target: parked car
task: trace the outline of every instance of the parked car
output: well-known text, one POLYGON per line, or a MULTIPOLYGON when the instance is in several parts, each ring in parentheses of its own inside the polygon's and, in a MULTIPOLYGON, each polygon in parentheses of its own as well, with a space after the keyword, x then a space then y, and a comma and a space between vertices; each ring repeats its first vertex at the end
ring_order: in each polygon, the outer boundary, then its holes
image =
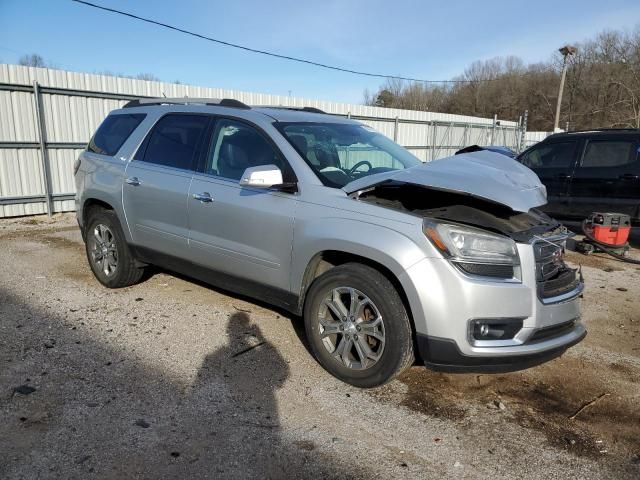
POLYGON ((518 161, 530 168, 540 177, 548 192, 548 204, 541 208, 546 212, 555 216, 582 220, 594 212, 616 212, 630 215, 635 225, 640 225, 640 129, 604 129, 553 134, 530 148, 518 156, 518 161))
POLYGON ((311 350, 323 367, 341 380, 364 388, 382 384, 413 364, 415 358, 437 371, 516 371, 555 358, 587 334, 580 320, 581 278, 561 261, 567 232, 555 221, 534 209, 546 202, 543 185, 531 170, 502 155, 483 151, 425 164, 386 137, 357 122, 309 109, 251 108, 235 100, 154 99, 134 101, 108 115, 75 164, 77 217, 86 245, 87 259, 96 278, 108 288, 126 287, 141 280, 146 265, 158 265, 226 289, 259 299, 302 316, 311 350))

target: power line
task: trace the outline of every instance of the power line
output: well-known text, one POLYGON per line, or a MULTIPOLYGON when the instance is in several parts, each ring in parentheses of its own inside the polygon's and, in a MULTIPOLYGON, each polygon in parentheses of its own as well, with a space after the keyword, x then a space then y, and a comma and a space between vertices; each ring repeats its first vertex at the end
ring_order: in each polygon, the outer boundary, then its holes
POLYGON ((82 0, 71 0, 77 3, 83 4, 94 8, 125 16, 169 29, 205 40, 226 46, 239 49, 250 52, 296 62, 315 66, 327 69, 364 76, 387 79, 394 79, 427 84, 436 83, 474 83, 480 81, 494 81, 498 79, 470 80, 427 80, 408 77, 365 72, 326 64, 309 60, 257 49, 217 39, 181 28, 130 13, 106 7, 82 0))

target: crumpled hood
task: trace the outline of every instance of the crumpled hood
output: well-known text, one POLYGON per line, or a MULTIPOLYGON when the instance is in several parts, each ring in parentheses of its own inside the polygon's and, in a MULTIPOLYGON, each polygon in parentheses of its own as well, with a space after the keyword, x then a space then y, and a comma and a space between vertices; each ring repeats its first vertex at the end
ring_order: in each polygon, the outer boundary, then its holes
POLYGON ((471 195, 505 205, 516 211, 524 212, 547 203, 546 189, 533 171, 507 156, 487 151, 480 151, 444 158, 406 169, 377 174, 355 180, 344 186, 343 190, 350 194, 388 181, 401 182, 471 195))

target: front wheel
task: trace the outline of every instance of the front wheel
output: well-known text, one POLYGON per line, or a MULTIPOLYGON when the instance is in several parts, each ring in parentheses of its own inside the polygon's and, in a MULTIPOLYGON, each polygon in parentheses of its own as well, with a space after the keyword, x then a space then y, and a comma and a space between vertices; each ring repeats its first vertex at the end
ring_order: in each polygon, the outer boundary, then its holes
POLYGON ((407 312, 399 295, 392 283, 379 271, 359 263, 348 263, 333 268, 316 279, 309 289, 305 303, 304 316, 306 335, 314 355, 324 368, 339 379, 355 386, 367 388, 384 384, 409 367, 413 361, 413 351, 412 332, 407 312))

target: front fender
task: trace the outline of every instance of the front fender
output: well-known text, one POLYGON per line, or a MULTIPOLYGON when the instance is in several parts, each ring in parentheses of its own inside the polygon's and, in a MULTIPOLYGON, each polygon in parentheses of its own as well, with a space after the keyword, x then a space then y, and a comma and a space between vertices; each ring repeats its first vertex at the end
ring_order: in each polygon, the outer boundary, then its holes
MULTIPOLYGON (((331 251, 337 251, 364 257, 383 266, 389 270, 399 279, 406 269, 418 262, 426 256, 424 251, 410 238, 397 230, 362 220, 339 218, 323 217, 305 221, 297 220, 295 228, 291 277, 291 289, 293 293, 301 294, 305 272, 312 259, 322 252, 331 251)), ((405 228, 412 229, 413 225, 402 224, 405 228)))

